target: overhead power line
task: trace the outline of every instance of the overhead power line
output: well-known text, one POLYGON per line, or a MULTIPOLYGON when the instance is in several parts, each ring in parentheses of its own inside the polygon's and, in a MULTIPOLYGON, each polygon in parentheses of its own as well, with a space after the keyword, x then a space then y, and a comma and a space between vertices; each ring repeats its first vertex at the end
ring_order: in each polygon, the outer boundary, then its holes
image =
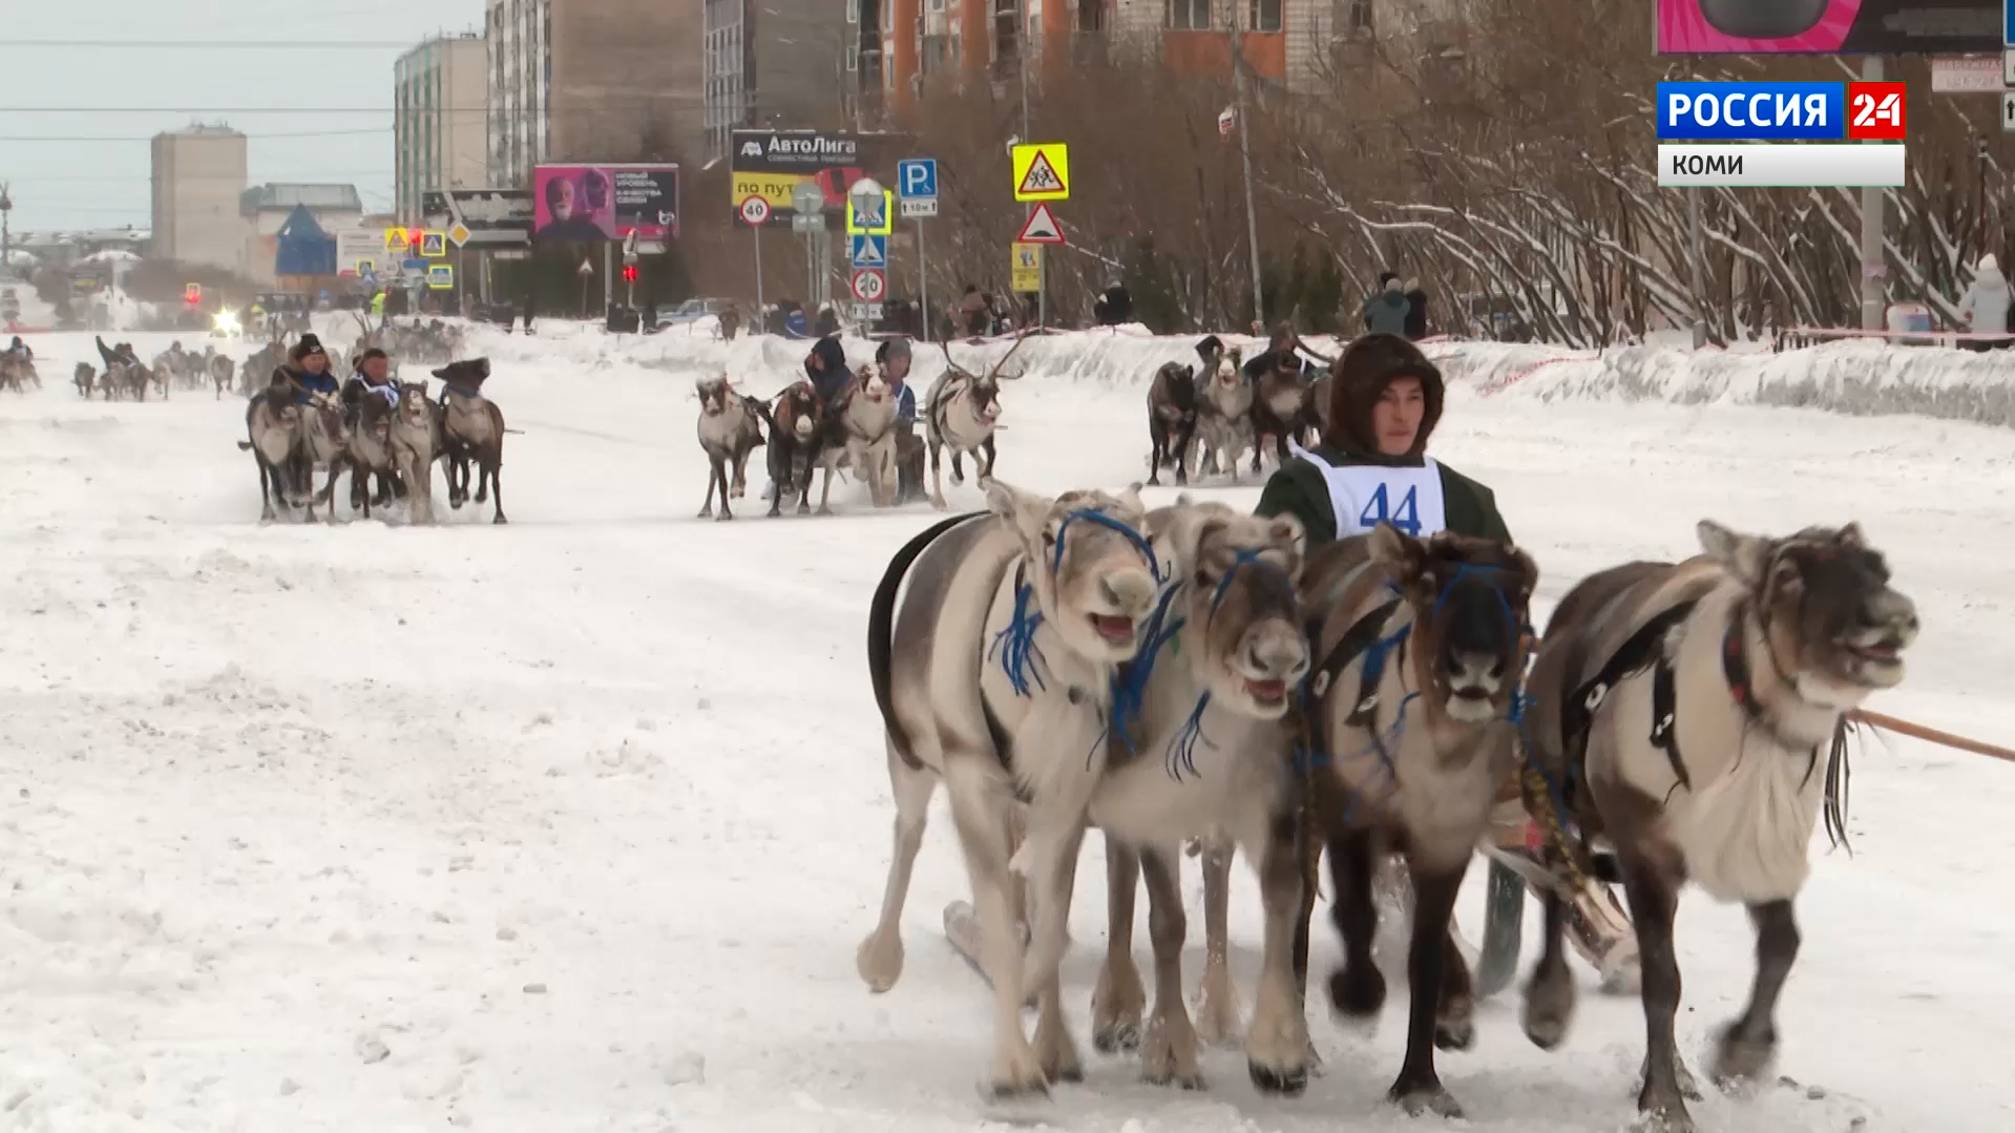
POLYGON ((227 49, 279 50, 298 49, 320 52, 330 50, 403 50, 419 46, 422 40, 404 41, 214 40, 133 40, 17 39, 0 42, 0 48, 181 49, 197 49, 204 50, 227 49))
MULTIPOLYGON (((140 136, 68 135, 61 136, 41 135, 26 136, 0 135, 0 142, 10 143, 23 142, 94 143, 136 143, 152 141, 155 135, 140 136)), ((334 137, 379 135, 392 131, 391 125, 377 128, 335 130, 253 133, 244 135, 249 140, 334 137)))

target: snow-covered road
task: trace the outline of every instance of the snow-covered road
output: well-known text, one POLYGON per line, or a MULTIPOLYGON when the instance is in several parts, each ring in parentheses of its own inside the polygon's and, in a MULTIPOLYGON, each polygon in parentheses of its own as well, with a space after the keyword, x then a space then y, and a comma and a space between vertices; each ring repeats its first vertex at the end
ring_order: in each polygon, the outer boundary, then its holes
MULTIPOLYGON (((704 484, 690 377, 728 355, 670 335, 611 355, 596 336, 513 339, 477 332, 498 366, 489 388, 517 426, 504 465, 512 526, 459 512, 439 528, 262 526, 239 402, 80 403, 61 377, 92 353, 87 335, 38 340, 47 390, 0 397, 0 831, 0 1128, 28 1130, 699 1130, 910 1133, 983 1127, 974 1087, 989 1048, 983 988, 940 937, 937 912, 966 888, 947 821, 932 825, 906 919, 909 966, 895 991, 871 998, 853 973, 854 944, 871 926, 888 855, 888 795, 862 651, 867 598, 891 551, 932 517, 919 509, 872 516, 854 487, 835 518, 764 520, 753 494, 733 525, 693 520, 704 484)), ((1874 706, 2006 743, 2015 733, 2014 443, 2006 430, 1904 417, 1846 418, 1815 411, 1480 395, 1457 387, 1435 448, 1445 460, 1493 486, 1514 531, 1541 562, 1549 602, 1585 572, 1632 557, 1688 554, 1701 515, 1764 532, 1860 518, 1927 623, 1908 684, 1874 706)), ((1737 1133, 2015 1129, 2015 978, 2015 768, 1899 740, 1869 744, 1855 774, 1854 855, 1822 853, 1801 910, 1806 943, 1784 1003, 1782 1071, 1803 1085, 1697 1107, 1706 1128, 1737 1133)), ((1132 1061, 1100 1059, 1035 1118, 1060 1128, 1131 1133, 1418 1128, 1383 1105, 1404 1032, 1398 995, 1374 1037, 1315 1020, 1327 1073, 1296 1101, 1259 1097, 1234 1051, 1209 1054, 1210 1093, 1173 1095, 1141 1084, 1132 1061)), ((1600 998, 1584 968, 1583 1013, 1563 1053, 1543 1055, 1518 1033, 1515 996, 1483 1007, 1478 1048, 1441 1064, 1476 1130, 1582 1132, 1624 1128, 1643 1030, 1635 1002, 1600 998)), ((1000 475, 1030 488, 1125 484, 1145 462, 1141 369, 1065 379, 1032 352, 1032 373, 1009 391, 1000 475)), ((1692 893, 1681 911, 1682 1043, 1694 1051, 1746 995, 1751 944, 1744 914, 1692 893)), ((1066 977, 1081 1043, 1102 923, 1098 850, 1087 853, 1066 977)), ((775 342, 731 355, 745 387, 773 390, 803 348, 775 342)), ((1248 996, 1258 938, 1256 893, 1241 875, 1234 905, 1235 969, 1248 996)), ((1247 506, 1255 489, 1212 486, 1201 491, 1247 506)), ((1326 972, 1336 946, 1322 923, 1315 968, 1326 972)), ((1191 982, 1200 968, 1200 917, 1193 917, 1191 982)))

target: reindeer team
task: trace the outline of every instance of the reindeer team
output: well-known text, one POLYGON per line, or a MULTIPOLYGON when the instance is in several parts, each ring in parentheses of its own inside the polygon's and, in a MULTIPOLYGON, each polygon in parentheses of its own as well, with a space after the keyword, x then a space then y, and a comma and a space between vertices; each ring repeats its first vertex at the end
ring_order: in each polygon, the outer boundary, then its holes
MULTIPOLYGON (((731 519, 755 449, 767 446, 773 517, 792 501, 805 514, 819 469, 823 515, 836 471, 850 470, 882 509, 917 491, 928 452, 931 503, 943 510, 942 456, 974 458, 987 509, 935 523, 895 554, 869 604, 868 663, 894 801, 892 854, 877 922, 855 955, 870 990, 890 991, 905 965, 901 921, 931 797, 944 786, 967 867, 990 995, 988 1087, 998 1097, 1038 1093, 1085 1076, 1062 989, 1067 916, 1081 843, 1094 827, 1107 842, 1109 939, 1090 1005, 1098 1050, 1137 1049, 1148 1082, 1202 1089, 1201 1046, 1242 1037, 1250 1078, 1261 1091, 1294 1096, 1306 1088, 1313 1058, 1306 1016, 1309 938, 1324 858, 1343 963, 1325 982, 1329 1005, 1348 1019, 1376 1016, 1387 988, 1374 954, 1374 878, 1396 857, 1413 887, 1404 1057, 1388 1098, 1411 1113, 1458 1117, 1464 1110, 1441 1079, 1435 1052, 1474 1044, 1477 986, 1451 936, 1455 895, 1495 815, 1522 809, 1545 835, 1544 950, 1525 990, 1522 1030, 1548 1051, 1566 1041, 1576 1002, 1564 946, 1572 886, 1600 856, 1615 860, 1640 939, 1646 1041, 1638 1108, 1653 1128, 1690 1131, 1697 1088, 1673 1037, 1681 987, 1672 924, 1685 885, 1748 906, 1757 936, 1754 990, 1712 1048, 1711 1080, 1729 1089, 1766 1076, 1779 1043, 1775 1008, 1800 944, 1794 909, 1817 827, 1844 838, 1845 716, 1872 692, 1898 685, 1918 617, 1856 525, 1763 538, 1700 522, 1700 553, 1679 563, 1634 562, 1597 573, 1570 590, 1539 635, 1529 615, 1540 567, 1526 549, 1429 523, 1351 522, 1337 497, 1335 538, 1316 545, 1296 515, 1257 518, 1189 499, 1151 511, 1135 489, 1034 495, 994 479, 1003 369, 1019 345, 984 373, 952 362, 915 404, 921 439, 906 429, 907 352, 756 399, 719 377, 699 383, 698 439, 709 464, 704 516, 731 519), (1253 1011, 1242 1019, 1226 963, 1226 874, 1236 852, 1258 873, 1263 938, 1253 1011), (1197 1018, 1184 1000, 1183 846, 1205 848, 1207 961, 1197 1018), (1136 885, 1148 891, 1153 1001, 1130 951, 1136 885)), ((482 390, 491 366, 479 357, 434 370, 443 394, 374 377, 348 405, 316 387, 312 335, 282 356, 277 342, 247 365, 269 369, 245 414, 266 517, 329 503, 345 469, 363 514, 402 495, 415 522, 432 519, 432 466, 444 464, 451 507, 501 501, 504 415, 482 390)), ((1356 403, 1326 375, 1310 383, 1281 361, 1300 344, 1277 337, 1257 373, 1213 337, 1198 346, 1199 365, 1163 365, 1148 388, 1150 474, 1257 471, 1269 439, 1282 462, 1356 403)), ((209 379, 221 397, 233 372, 227 359, 172 350, 146 367, 125 347, 74 377, 81 396, 135 397, 209 379)))

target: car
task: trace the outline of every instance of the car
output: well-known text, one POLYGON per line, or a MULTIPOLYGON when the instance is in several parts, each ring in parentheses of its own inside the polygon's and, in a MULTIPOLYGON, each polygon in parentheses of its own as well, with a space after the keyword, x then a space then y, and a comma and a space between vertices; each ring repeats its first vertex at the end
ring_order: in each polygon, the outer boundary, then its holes
POLYGON ((672 325, 690 323, 706 317, 717 317, 735 305, 732 300, 692 298, 672 306, 659 306, 655 317, 660 325, 672 325))

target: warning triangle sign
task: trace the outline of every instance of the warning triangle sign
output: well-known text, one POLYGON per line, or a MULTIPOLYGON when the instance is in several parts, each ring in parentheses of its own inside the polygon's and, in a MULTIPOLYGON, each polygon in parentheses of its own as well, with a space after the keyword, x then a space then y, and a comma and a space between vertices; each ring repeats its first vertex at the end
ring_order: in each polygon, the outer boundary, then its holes
POLYGON ((1039 150, 1036 154, 1016 193, 1023 196, 1062 193, 1066 190, 1066 184, 1050 160, 1047 153, 1039 150))
POLYGON ((1067 242, 1056 219, 1047 203, 1039 203, 1032 210, 1023 228, 1016 239, 1017 243, 1062 245, 1067 242))

